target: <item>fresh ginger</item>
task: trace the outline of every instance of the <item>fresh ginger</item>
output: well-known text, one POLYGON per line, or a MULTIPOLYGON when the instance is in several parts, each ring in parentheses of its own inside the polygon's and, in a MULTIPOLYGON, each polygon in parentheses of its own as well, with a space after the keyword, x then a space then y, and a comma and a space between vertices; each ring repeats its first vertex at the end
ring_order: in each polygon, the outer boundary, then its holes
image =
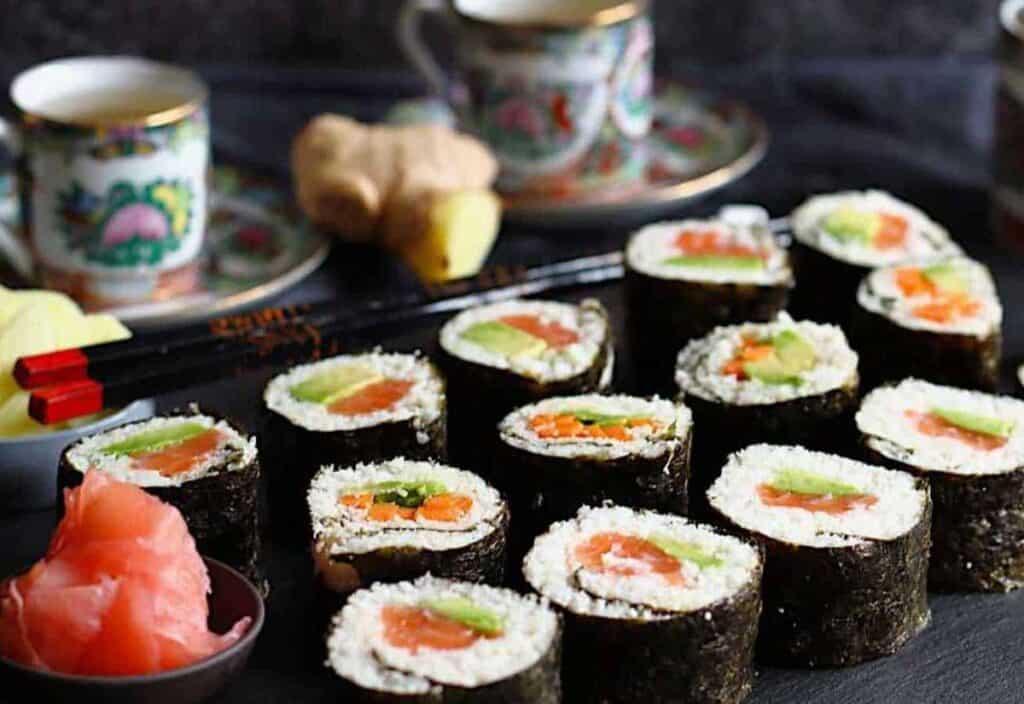
POLYGON ((310 122, 295 139, 292 149, 292 169, 300 205, 311 221, 352 241, 376 243, 400 253, 423 280, 435 281, 476 274, 492 246, 500 223, 501 202, 490 189, 497 173, 496 160, 479 141, 438 125, 398 126, 369 126, 338 115, 321 115, 310 122))

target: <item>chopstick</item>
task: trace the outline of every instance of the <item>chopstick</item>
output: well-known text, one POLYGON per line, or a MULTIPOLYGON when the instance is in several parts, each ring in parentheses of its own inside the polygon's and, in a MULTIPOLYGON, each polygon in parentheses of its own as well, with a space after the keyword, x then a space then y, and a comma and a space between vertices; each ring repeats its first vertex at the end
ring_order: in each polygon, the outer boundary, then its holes
POLYGON ((40 423, 50 424, 124 405, 132 401, 274 365, 296 363, 340 353, 342 338, 368 329, 503 300, 619 279, 623 276, 623 256, 619 251, 529 268, 492 268, 473 278, 427 287, 421 292, 367 303, 352 311, 336 312, 337 302, 326 301, 287 309, 267 309, 246 315, 226 317, 178 331, 145 335, 132 340, 21 358, 16 365, 16 379, 33 384, 28 413, 40 423))

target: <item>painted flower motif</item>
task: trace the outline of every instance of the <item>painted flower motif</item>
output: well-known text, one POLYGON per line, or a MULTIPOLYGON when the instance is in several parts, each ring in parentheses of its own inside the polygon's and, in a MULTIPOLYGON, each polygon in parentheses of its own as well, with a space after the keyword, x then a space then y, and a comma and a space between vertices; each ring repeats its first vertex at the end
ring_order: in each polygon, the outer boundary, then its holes
POLYGON ((501 129, 512 132, 521 132, 533 138, 537 138, 544 132, 545 122, 540 110, 525 98, 511 98, 499 105, 495 111, 495 122, 501 129))
POLYGON ((124 207, 114 213, 107 221, 102 231, 102 246, 109 248, 128 241, 134 237, 152 241, 164 239, 170 231, 166 214, 152 205, 145 203, 135 203, 124 207))

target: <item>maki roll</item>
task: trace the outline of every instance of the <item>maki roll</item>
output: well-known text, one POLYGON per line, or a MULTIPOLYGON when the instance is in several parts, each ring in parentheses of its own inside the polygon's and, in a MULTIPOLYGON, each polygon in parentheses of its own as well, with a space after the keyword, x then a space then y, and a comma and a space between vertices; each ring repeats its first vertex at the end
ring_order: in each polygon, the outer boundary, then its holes
POLYGON ((561 628, 559 617, 544 601, 506 589, 425 576, 415 581, 376 586, 356 592, 334 619, 327 637, 328 664, 342 683, 339 701, 407 702, 411 704, 557 704, 561 701, 560 664, 561 628))
POLYGON ((628 327, 636 369, 645 388, 661 391, 671 387, 672 368, 678 351, 691 339, 701 337, 720 325, 773 320, 785 307, 794 281, 787 251, 779 245, 765 223, 743 224, 719 220, 688 220, 679 222, 662 222, 643 227, 630 238, 625 255, 625 283, 628 327))
POLYGON ((265 429, 267 454, 272 462, 270 476, 272 520, 277 533, 300 535, 307 526, 304 498, 314 473, 323 465, 343 466, 401 456, 413 459, 447 459, 447 434, 445 384, 435 367, 421 354, 373 352, 340 356, 296 367, 270 380, 263 397, 268 411, 265 429))
POLYGON ((866 397, 856 418, 866 449, 873 460, 929 478, 934 505, 929 581, 932 588, 945 590, 1001 592, 1024 586, 1024 401, 942 386, 911 379, 894 386, 878 388, 866 397))
POLYGON ((587 298, 578 305, 558 302, 513 300, 469 309, 449 320, 440 331, 441 362, 446 374, 451 405, 452 436, 458 444, 453 444, 452 455, 459 463, 484 472, 496 437, 495 428, 504 415, 519 406, 553 396, 605 391, 611 385, 614 363, 614 350, 607 312, 597 300, 587 298))
POLYGON ((809 322, 795 322, 783 314, 776 322, 722 327, 686 346, 678 356, 675 380, 686 403, 692 410, 700 435, 696 446, 690 492, 691 502, 698 511, 706 508, 704 495, 729 453, 768 438, 775 442, 807 445, 828 450, 840 449, 857 406, 859 382, 857 354, 851 350, 841 328, 809 322))
POLYGON ((260 466, 255 440, 227 421, 208 414, 193 406, 185 411, 128 424, 78 440, 64 450, 58 468, 58 506, 63 510, 63 492, 81 484, 87 471, 98 471, 118 480, 136 485, 174 507, 182 514, 201 554, 227 563, 245 575, 266 594, 268 588, 261 564, 261 539, 259 521, 259 492, 260 466))
POLYGON ((951 239, 948 232, 917 208, 882 191, 871 190, 862 192, 850 191, 811 197, 791 214, 791 225, 795 241, 793 251, 798 281, 792 308, 799 315, 813 319, 839 323, 847 321, 861 280, 874 268, 899 264, 914 260, 960 254, 960 249, 951 239))
POLYGON ((761 607, 762 556, 753 545, 682 518, 621 507, 582 508, 573 520, 554 524, 536 542, 523 563, 528 584, 564 611, 565 627, 563 676, 567 702, 740 702, 751 692, 752 661, 761 607))
POLYGON ((790 666, 847 666, 893 653, 929 624, 930 616, 926 595, 931 505, 926 482, 901 473, 798 447, 755 445, 733 455, 708 493, 710 504, 729 525, 758 541, 766 550, 763 590, 764 612, 760 626, 759 657, 767 662, 790 666))
POLYGON ((571 518, 580 506, 607 502, 680 514, 686 513, 692 421, 688 407, 665 400, 616 395, 610 396, 588 395, 550 398, 518 409, 506 416, 499 425, 500 451, 497 465, 503 473, 503 487, 513 499, 516 532, 529 542, 552 522, 571 518))
POLYGON ((503 576, 509 512, 499 493, 473 473, 434 463, 396 458, 377 464, 360 464, 347 469, 323 468, 314 478, 307 493, 313 533, 313 556, 320 583, 331 593, 343 595, 377 581, 391 582, 417 577, 429 572, 439 576, 476 582, 500 583, 503 576))
POLYGON ((865 278, 858 291, 856 312, 850 331, 855 345, 862 353, 862 369, 866 380, 875 382, 899 380, 910 376, 971 388, 994 389, 1000 378, 1002 309, 988 268, 963 256, 877 269, 865 278))

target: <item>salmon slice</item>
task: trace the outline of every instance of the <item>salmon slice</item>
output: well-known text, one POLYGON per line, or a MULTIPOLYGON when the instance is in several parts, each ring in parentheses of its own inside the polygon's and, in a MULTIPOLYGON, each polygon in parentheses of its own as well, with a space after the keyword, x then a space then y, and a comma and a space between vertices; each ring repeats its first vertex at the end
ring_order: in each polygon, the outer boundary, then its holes
POLYGON ((574 554, 582 567, 599 572, 624 576, 651 575, 658 575, 674 586, 683 586, 686 582, 680 572, 681 566, 680 561, 651 542, 645 539, 625 534, 610 532, 596 533, 585 542, 576 547, 574 554))
POLYGON ((482 638, 482 634, 462 624, 426 609, 416 607, 390 605, 382 608, 381 617, 384 628, 384 638, 390 645, 407 650, 415 654, 422 648, 441 650, 460 650, 470 646, 482 638))
POLYGON ((645 426, 656 427, 656 423, 652 419, 642 418, 631 418, 621 423, 603 424, 586 424, 571 414, 539 414, 532 417, 529 421, 530 428, 542 439, 565 438, 586 438, 609 439, 620 441, 629 441, 633 438, 630 428, 645 426))
POLYGON ((213 428, 185 440, 165 447, 159 450, 131 455, 133 468, 143 470, 158 471, 162 476, 172 477, 189 471, 206 456, 216 450, 226 436, 219 430, 213 428))
POLYGON ((209 578, 180 512, 133 485, 120 482, 99 471, 88 471, 80 487, 65 492, 65 515, 50 542, 46 556, 26 573, 7 582, 0 589, 0 653, 30 666, 73 674, 92 675, 147 674, 183 666, 210 656, 237 641, 249 626, 249 619, 242 619, 224 636, 211 633, 207 627, 209 578))
POLYGON ((362 415, 390 409, 399 401, 405 397, 414 384, 414 381, 399 379, 385 379, 370 384, 361 388, 351 395, 334 402, 328 406, 328 411, 335 414, 346 415, 362 415))
POLYGON ((361 494, 356 494, 344 495, 338 500, 341 505, 358 508, 366 510, 373 504, 373 495, 369 493, 363 493, 361 494))
POLYGON ((465 516, 472 509, 473 503, 472 497, 466 495, 453 493, 446 493, 429 497, 416 511, 416 517, 425 520, 444 522, 456 522, 465 516))
POLYGON ((939 292, 934 283, 927 277, 921 269, 912 267, 899 268, 895 273, 895 277, 897 285, 905 297, 912 297, 924 295, 932 296, 939 292))
POLYGON ((996 435, 991 435, 962 428, 933 413, 924 413, 908 410, 904 413, 915 425, 918 431, 928 436, 952 438, 973 448, 984 451, 992 451, 1007 445, 1008 438, 996 435))
POLYGON ((875 505, 878 501, 877 497, 866 494, 852 494, 839 496, 807 494, 780 490, 766 484, 760 484, 757 489, 759 497, 765 505, 776 507, 798 508, 813 512, 820 512, 835 515, 846 513, 858 507, 869 507, 875 505))
POLYGON ((970 318, 977 314, 981 307, 980 303, 961 293, 937 295, 933 302, 917 306, 911 311, 916 317, 938 323, 949 323, 962 318, 970 318))
POLYGON ((734 376, 741 381, 749 379, 744 368, 747 363, 764 359, 775 353, 773 344, 762 342, 753 336, 744 336, 740 345, 734 357, 722 367, 722 374, 734 376))
POLYGON ((369 508, 367 512, 367 518, 372 521, 379 522, 388 522, 397 518, 401 518, 407 520, 414 520, 416 516, 416 509, 413 508, 403 507, 393 503, 374 503, 369 508))
POLYGON ((729 241, 727 237, 721 233, 710 231, 683 230, 677 236, 675 242, 676 248, 685 255, 711 255, 745 257, 754 256, 763 257, 763 253, 749 246, 729 241))
POLYGON ((887 213, 878 213, 881 225, 873 240, 873 245, 876 249, 883 250, 895 249, 904 246, 909 228, 909 224, 905 217, 887 213))
POLYGON ((544 341, 552 348, 564 347, 578 342, 580 338, 576 332, 555 322, 544 323, 537 315, 520 314, 522 315, 510 315, 500 318, 501 322, 518 329, 544 341))

